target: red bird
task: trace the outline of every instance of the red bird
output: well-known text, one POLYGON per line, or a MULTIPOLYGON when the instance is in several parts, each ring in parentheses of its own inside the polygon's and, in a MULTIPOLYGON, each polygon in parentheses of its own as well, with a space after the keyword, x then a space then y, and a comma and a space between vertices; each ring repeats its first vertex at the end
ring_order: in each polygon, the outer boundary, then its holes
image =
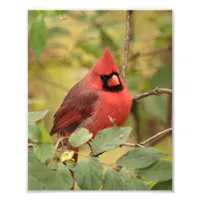
MULTIPOLYGON (((113 126, 113 124, 110 119, 110 117, 115 120, 115 125, 119 126, 123 125, 129 115, 132 102, 132 98, 130 93, 127 88, 123 79, 119 77, 119 72, 118 68, 109 51, 108 47, 107 47, 99 61, 95 64, 85 77, 80 81, 72 88, 71 88, 60 107, 54 116, 54 124, 52 129, 50 133, 52 135, 56 133, 60 133, 68 136, 78 128, 86 128, 93 134, 93 139, 99 131, 106 128, 113 126)), ((77 163, 77 154, 75 154, 74 158, 77 163)), ((78 148, 75 148, 74 151, 78 152, 78 148)))

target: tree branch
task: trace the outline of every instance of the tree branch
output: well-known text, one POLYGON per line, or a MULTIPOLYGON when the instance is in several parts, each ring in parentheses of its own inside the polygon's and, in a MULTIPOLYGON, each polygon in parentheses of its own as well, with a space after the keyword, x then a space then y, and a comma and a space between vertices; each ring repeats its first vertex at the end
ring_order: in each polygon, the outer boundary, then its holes
POLYGON ((160 132, 144 141, 139 143, 140 144, 123 143, 125 144, 120 145, 120 147, 124 146, 133 147, 144 147, 142 148, 146 147, 143 145, 152 144, 147 146, 153 146, 151 145, 155 143, 154 142, 152 142, 156 140, 157 142, 161 140, 163 138, 160 136, 165 135, 165 136, 171 134, 172 130, 172 128, 170 128, 165 130, 161 132, 160 132), (161 139, 158 139, 159 138, 161 139))
POLYGON ((139 143, 142 145, 145 145, 152 142, 154 140, 162 135, 168 133, 166 134, 170 134, 172 132, 172 128, 169 128, 165 130, 161 132, 160 132, 153 136, 149 138, 143 142, 139 143))
POLYGON ((168 94, 172 95, 172 91, 171 89, 163 88, 155 88, 154 90, 144 93, 138 95, 134 97, 133 96, 132 102, 134 102, 141 99, 151 95, 155 95, 168 94))
POLYGON ((126 12, 126 34, 124 44, 124 59, 122 67, 122 77, 125 81, 126 73, 126 71, 128 63, 129 50, 130 44, 130 37, 132 28, 131 27, 131 22, 132 12, 134 12, 130 10, 126 12))

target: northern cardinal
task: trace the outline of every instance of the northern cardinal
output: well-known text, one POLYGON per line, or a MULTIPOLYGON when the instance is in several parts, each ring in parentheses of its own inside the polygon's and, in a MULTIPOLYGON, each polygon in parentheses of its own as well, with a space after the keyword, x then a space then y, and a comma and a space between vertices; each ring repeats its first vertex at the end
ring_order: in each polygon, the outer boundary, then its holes
MULTIPOLYGON (((61 133, 68 137, 73 132, 78 128, 87 128, 92 134, 93 132, 93 139, 99 131, 106 128, 113 126, 112 118, 114 121, 115 125, 119 126, 123 125, 129 115, 132 102, 132 98, 130 92, 129 92, 123 79, 119 77, 119 71, 117 66, 107 46, 102 56, 96 64, 92 68, 85 77, 81 80, 74 86, 70 89, 68 93, 60 107, 54 116, 54 124, 50 134, 61 133)), ((77 161, 77 152, 73 157, 76 163, 77 161)), ((73 151, 78 152, 76 147, 73 151)))

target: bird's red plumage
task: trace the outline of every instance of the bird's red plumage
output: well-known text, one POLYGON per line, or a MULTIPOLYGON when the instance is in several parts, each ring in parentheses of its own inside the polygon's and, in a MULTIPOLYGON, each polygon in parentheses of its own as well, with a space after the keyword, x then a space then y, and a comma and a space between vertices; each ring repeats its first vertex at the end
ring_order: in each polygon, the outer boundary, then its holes
POLYGON ((108 48, 106 48, 103 55, 100 59, 92 68, 87 75, 70 90, 64 100, 61 106, 56 113, 54 117, 54 125, 51 131, 51 135, 57 132, 64 132, 67 136, 78 128, 86 128, 93 133, 94 138, 99 131, 105 128, 113 126, 110 117, 115 120, 115 124, 119 126, 123 125, 129 115, 132 101, 132 98, 124 82, 121 78, 119 79, 123 88, 122 90, 114 92, 107 91, 102 89, 103 85, 100 75, 108 75, 114 73, 118 73, 118 68, 110 53, 108 48))

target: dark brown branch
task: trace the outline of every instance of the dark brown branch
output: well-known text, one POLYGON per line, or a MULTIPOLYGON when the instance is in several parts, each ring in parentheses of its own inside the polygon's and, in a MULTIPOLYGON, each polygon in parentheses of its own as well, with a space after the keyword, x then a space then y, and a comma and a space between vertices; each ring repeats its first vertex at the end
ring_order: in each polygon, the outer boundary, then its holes
POLYGON ((125 81, 126 73, 126 71, 128 63, 129 50, 130 46, 130 37, 132 30, 131 26, 131 22, 132 12, 134 12, 130 10, 126 12, 126 34, 124 44, 124 59, 122 67, 122 77, 125 81))
POLYGON ((134 60, 139 57, 153 56, 154 55, 165 52, 171 51, 172 47, 170 46, 167 47, 156 49, 152 51, 148 52, 145 52, 141 53, 143 52, 138 52, 131 56, 129 60, 129 61, 134 60))
POLYGON ((138 95, 134 97, 133 96, 132 102, 134 102, 141 99, 151 95, 155 95, 168 94, 172 95, 172 91, 171 89, 161 88, 155 88, 155 89, 149 92, 143 93, 138 95))

